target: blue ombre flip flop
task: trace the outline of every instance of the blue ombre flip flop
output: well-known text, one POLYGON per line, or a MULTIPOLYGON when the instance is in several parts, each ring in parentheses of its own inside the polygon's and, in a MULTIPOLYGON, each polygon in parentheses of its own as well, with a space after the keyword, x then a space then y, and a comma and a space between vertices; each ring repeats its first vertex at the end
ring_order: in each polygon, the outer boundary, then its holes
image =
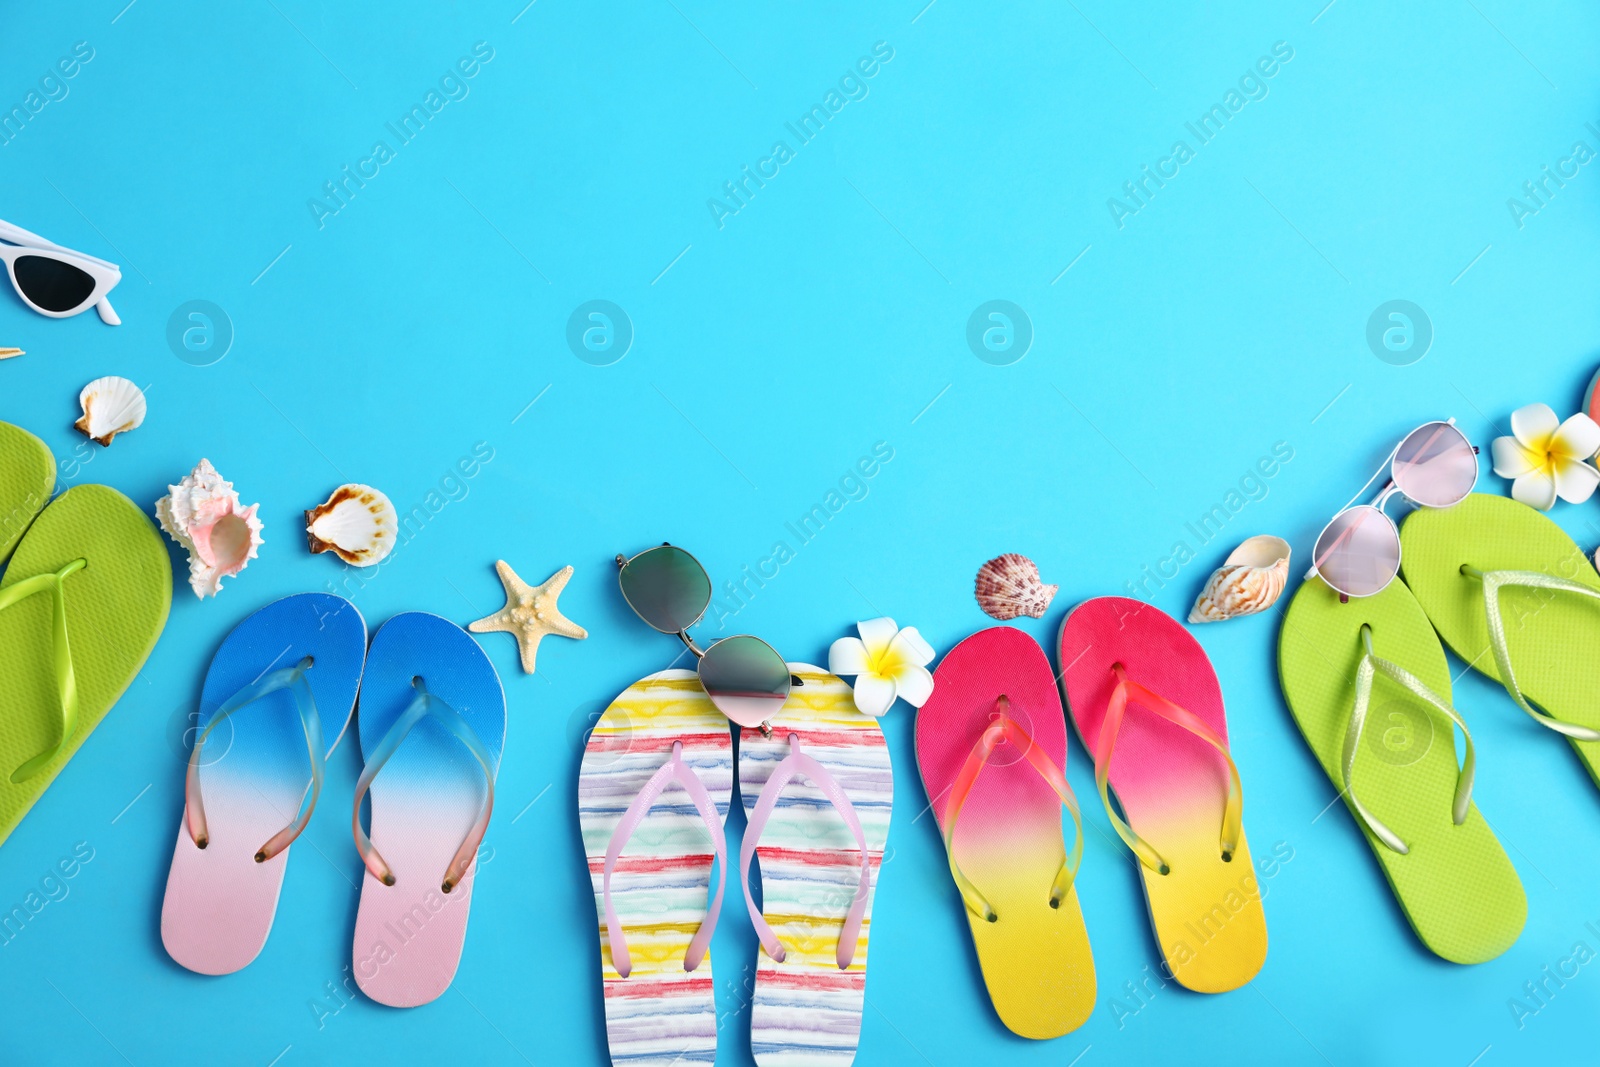
POLYGON ((239 623, 216 651, 204 682, 187 774, 185 807, 167 883, 161 925, 163 943, 174 961, 195 972, 218 975, 236 972, 260 953, 272 926, 291 843, 307 826, 321 790, 324 762, 346 731, 362 676, 367 630, 360 612, 345 598, 323 593, 304 593, 275 601, 239 623))
POLYGON ((366 866, 354 935, 353 970, 361 989, 376 1002, 409 1008, 434 1000, 450 985, 460 961, 475 878, 477 853, 490 817, 507 722, 505 697, 495 668, 475 640, 453 622, 431 614, 416 612, 395 616, 379 629, 372 642, 360 699, 359 732, 365 767, 357 785, 352 819, 354 836, 366 866), (360 826, 361 801, 371 788, 370 840, 360 826))

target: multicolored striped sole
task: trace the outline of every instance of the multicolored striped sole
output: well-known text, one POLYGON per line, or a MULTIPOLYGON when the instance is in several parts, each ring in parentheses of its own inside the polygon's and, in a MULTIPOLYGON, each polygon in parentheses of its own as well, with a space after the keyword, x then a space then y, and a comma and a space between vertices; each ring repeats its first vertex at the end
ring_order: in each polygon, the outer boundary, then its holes
POLYGON ((682 787, 671 786, 653 805, 614 866, 610 881, 610 899, 626 939, 631 968, 624 978, 615 965, 606 924, 604 872, 608 848, 633 799, 672 756, 675 742, 681 742, 681 757, 703 784, 723 820, 731 802, 733 759, 729 722, 710 702, 693 671, 669 670, 646 677, 622 692, 599 719, 586 746, 578 781, 579 818, 596 902, 608 1040, 613 1065, 647 1067, 713 1062, 716 1057, 716 1011, 710 954, 692 971, 685 971, 685 954, 706 913, 714 851, 705 823, 682 787))
POLYGON ((844 790, 864 832, 873 878, 853 957, 845 970, 838 963, 838 939, 859 888, 861 855, 855 835, 819 786, 805 777, 792 778, 779 796, 755 850, 760 865, 764 917, 783 946, 781 963, 759 947, 751 1020, 751 1050, 760 1067, 839 1067, 854 1062, 861 1027, 868 953, 871 900, 888 835, 893 797, 893 777, 888 747, 876 720, 857 711, 849 684, 816 666, 791 663, 789 668, 804 681, 770 722, 770 738, 751 728, 741 730, 739 766, 741 799, 750 816, 773 771, 792 751, 791 734, 805 754, 817 760, 844 790))

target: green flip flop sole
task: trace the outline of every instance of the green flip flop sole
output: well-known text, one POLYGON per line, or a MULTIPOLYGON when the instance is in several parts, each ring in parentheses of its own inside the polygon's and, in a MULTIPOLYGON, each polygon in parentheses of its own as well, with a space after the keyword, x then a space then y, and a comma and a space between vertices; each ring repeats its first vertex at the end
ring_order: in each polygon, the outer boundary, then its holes
POLYGON ((128 498, 104 486, 86 485, 69 489, 43 511, 22 538, 0 583, 0 594, 30 579, 67 573, 58 580, 77 698, 77 711, 72 732, 64 738, 56 639, 56 594, 43 591, 14 601, 0 611, 0 782, 0 842, 6 838, 137 675, 163 629, 170 604, 172 577, 168 554, 154 526, 128 498), (58 751, 22 781, 12 781, 18 770, 59 745, 58 751), (77 560, 87 561, 80 569, 70 569, 77 560))
MULTIPOLYGON (((1380 840, 1352 808, 1352 812, 1417 937, 1439 957, 1462 964, 1484 962, 1501 954, 1517 939, 1526 919, 1526 899, 1520 880, 1497 838, 1473 804, 1459 826, 1452 815, 1459 774, 1452 722, 1412 691, 1381 672, 1374 677, 1367 718, 1354 762, 1353 793, 1373 816, 1389 828, 1410 850, 1403 855, 1380 840)), ((1343 750, 1356 699, 1356 677, 1366 649, 1361 629, 1370 628, 1373 655, 1403 668, 1448 704, 1452 683, 1446 658, 1427 616, 1405 585, 1397 581, 1376 595, 1340 603, 1338 594, 1316 577, 1305 582, 1288 609, 1280 635, 1278 660, 1281 686, 1294 719, 1336 789, 1344 789, 1343 750)))
POLYGON ((54 487, 56 469, 53 455, 45 444, 31 433, 11 424, 0 422, 0 563, 4 563, 35 518, 48 502, 54 487))
MULTIPOLYGON (((1505 684, 1491 646, 1483 583, 1462 573, 1463 564, 1485 573, 1502 570, 1538 572, 1600 591, 1600 577, 1578 545, 1547 516, 1512 499, 1475 493, 1449 509, 1419 509, 1402 524, 1402 575, 1440 636, 1456 655, 1487 677, 1505 684)), ((1499 596, 1509 658, 1523 696, 1557 719, 1600 731, 1600 601, 1572 593, 1525 587, 1506 587, 1499 596)), ((1600 742, 1570 741, 1591 777, 1600 785, 1600 742)))

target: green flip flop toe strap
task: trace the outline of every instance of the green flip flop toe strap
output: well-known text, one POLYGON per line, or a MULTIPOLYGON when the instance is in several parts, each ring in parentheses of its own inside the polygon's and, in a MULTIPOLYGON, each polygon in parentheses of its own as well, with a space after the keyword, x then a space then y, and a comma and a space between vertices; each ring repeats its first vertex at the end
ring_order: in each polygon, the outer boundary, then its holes
POLYGON ((1383 674, 1444 715, 1460 729, 1465 739, 1464 756, 1458 776, 1452 807, 1453 822, 1459 826, 1465 821, 1469 810, 1475 771, 1475 753, 1473 741, 1465 722, 1452 706, 1418 678, 1397 664, 1376 655, 1373 650, 1370 625, 1363 625, 1360 632, 1366 650, 1357 666, 1356 695, 1346 732, 1342 752, 1342 787, 1354 810, 1376 837, 1397 854, 1408 855, 1410 850, 1406 843, 1367 809, 1357 797, 1353 783, 1355 761, 1361 736, 1367 720, 1374 677, 1383 674))
POLYGON ((67 577, 87 566, 87 560, 80 558, 63 566, 60 570, 26 579, 0 590, 0 611, 41 592, 50 592, 53 602, 52 618, 53 668, 62 720, 62 728, 59 738, 53 746, 27 760, 10 773, 10 782, 14 784, 25 781, 41 772, 56 757, 75 731, 78 711, 78 692, 67 626, 65 595, 65 581, 67 577))
POLYGON ((1507 586, 1575 593, 1600 601, 1600 591, 1573 581, 1541 572, 1512 570, 1481 571, 1468 565, 1463 565, 1460 572, 1467 577, 1478 579, 1482 584, 1490 644, 1504 688, 1522 710, 1543 726, 1578 741, 1600 741, 1600 731, 1559 719, 1534 707, 1523 694, 1516 680, 1510 657, 1505 624, 1499 605, 1499 592, 1507 586))

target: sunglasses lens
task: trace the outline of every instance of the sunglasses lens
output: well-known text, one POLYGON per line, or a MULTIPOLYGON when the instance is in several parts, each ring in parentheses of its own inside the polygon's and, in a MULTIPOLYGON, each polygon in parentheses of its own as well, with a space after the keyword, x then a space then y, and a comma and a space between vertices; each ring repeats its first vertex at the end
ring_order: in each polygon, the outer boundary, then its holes
POLYGON ((1392 581, 1399 569, 1400 545, 1397 531, 1391 521, 1379 509, 1369 506, 1358 506, 1340 513, 1321 534, 1314 549, 1314 561, 1317 572, 1330 587, 1351 597, 1369 596, 1380 592, 1392 581))
POLYGON ((1478 470, 1477 457, 1465 435, 1453 425, 1434 421, 1411 432, 1400 445, 1393 464, 1393 479, 1396 486, 1411 500, 1430 507, 1447 507, 1460 502, 1473 490, 1478 470))
POLYGON ((698 621, 711 601, 711 582, 705 570, 691 554, 674 546, 667 545, 648 550, 628 561, 619 573, 619 581, 623 595, 632 608, 647 624, 660 631, 673 634, 686 630, 698 621))
POLYGON ((766 642, 751 636, 735 636, 716 642, 706 652, 699 665, 699 677, 706 692, 718 709, 732 721, 742 726, 755 727, 771 718, 788 698, 791 686, 790 671, 780 655, 766 642))
POLYGON ((37 255, 24 255, 14 261, 13 270, 17 287, 27 299, 42 309, 52 312, 68 312, 80 307, 88 300, 96 285, 93 277, 79 268, 59 260, 37 255))

